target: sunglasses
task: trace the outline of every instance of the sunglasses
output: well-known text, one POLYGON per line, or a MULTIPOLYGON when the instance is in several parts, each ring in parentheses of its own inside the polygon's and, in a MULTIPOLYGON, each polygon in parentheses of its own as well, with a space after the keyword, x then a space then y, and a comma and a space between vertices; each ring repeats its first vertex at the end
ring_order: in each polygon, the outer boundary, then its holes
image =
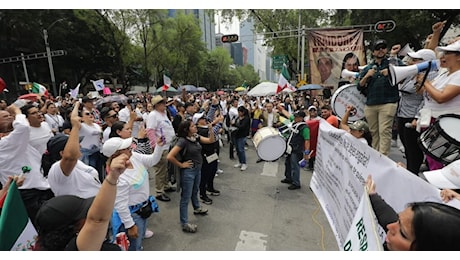
POLYGON ((386 48, 386 46, 382 45, 375 47, 374 51, 375 50, 387 49, 386 48))
POLYGON ((118 116, 118 114, 115 114, 107 116, 109 118, 117 118, 118 116))

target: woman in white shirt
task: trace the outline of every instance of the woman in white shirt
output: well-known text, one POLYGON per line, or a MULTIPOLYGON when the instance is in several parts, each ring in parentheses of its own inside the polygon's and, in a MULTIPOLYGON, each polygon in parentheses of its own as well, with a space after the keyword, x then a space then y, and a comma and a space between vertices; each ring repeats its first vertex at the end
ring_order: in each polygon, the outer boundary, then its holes
POLYGON ((99 180, 102 182, 105 176, 102 169, 102 160, 100 152, 102 145, 102 128, 95 121, 93 114, 84 107, 81 112, 81 127, 78 135, 84 138, 80 144, 80 150, 82 154, 81 161, 88 165, 94 167, 98 171, 99 175, 99 180))

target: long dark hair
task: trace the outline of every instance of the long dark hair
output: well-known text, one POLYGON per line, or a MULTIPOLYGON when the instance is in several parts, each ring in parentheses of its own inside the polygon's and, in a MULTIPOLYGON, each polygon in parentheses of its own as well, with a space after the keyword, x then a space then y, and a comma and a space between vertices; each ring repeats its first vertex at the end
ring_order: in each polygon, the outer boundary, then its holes
POLYGON ((109 137, 109 138, 116 137, 120 137, 117 131, 121 131, 125 125, 127 123, 123 121, 118 121, 114 123, 113 123, 111 127, 111 131, 109 137))
POLYGON ((192 122, 191 120, 185 120, 180 123, 178 127, 177 134, 178 137, 182 137, 184 138, 188 136, 189 134, 189 127, 191 126, 192 122))
POLYGON ((411 207, 414 214, 412 223, 412 227, 415 235, 415 239, 412 243, 410 249, 417 251, 456 251, 460 250, 460 210, 442 203, 430 202, 415 202, 408 205, 411 207))

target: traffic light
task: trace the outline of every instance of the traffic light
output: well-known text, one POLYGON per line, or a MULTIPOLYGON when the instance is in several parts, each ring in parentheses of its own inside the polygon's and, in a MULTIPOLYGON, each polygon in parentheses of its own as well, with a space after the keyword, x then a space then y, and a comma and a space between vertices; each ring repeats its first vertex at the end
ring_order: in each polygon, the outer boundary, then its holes
POLYGON ((376 23, 374 27, 376 32, 390 32, 394 30, 395 26, 396 26, 394 21, 392 20, 386 20, 384 21, 380 21, 376 23))
POLYGON ((232 34, 228 35, 224 35, 221 37, 221 41, 224 43, 228 43, 235 42, 239 40, 239 36, 236 34, 232 34))

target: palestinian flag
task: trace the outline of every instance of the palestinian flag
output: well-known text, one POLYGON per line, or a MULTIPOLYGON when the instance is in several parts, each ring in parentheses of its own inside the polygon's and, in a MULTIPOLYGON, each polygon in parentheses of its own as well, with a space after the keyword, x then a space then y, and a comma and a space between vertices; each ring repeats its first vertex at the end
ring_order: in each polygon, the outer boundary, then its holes
POLYGON ((32 250, 35 245, 37 236, 37 232, 29 218, 25 207, 15 181, 13 181, 10 185, 1 210, 0 217, 0 251, 23 251, 32 250))
POLYGON ((43 95, 47 97, 48 97, 49 94, 47 88, 44 86, 38 83, 34 82, 33 81, 32 88, 32 92, 35 93, 40 94, 38 95, 43 95))
POLYGON ((289 87, 290 85, 289 81, 290 77, 286 66, 284 63, 280 74, 280 75, 277 88, 276 95, 284 89, 289 87))

